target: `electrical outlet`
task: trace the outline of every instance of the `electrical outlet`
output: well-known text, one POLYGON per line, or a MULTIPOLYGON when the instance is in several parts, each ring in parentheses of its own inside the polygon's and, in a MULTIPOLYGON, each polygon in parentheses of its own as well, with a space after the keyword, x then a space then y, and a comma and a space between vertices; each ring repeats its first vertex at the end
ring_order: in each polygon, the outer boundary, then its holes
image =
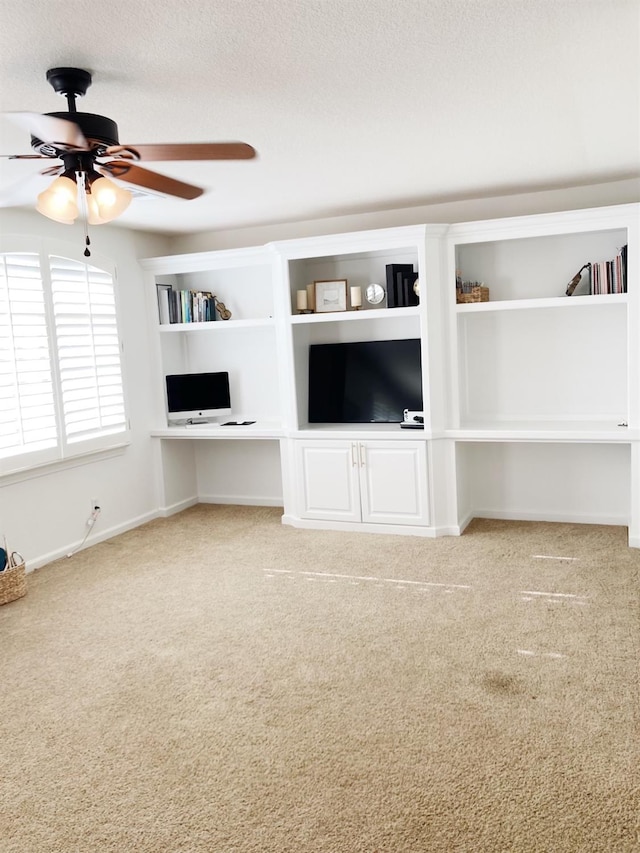
POLYGON ((91 499, 90 513, 92 513, 93 514, 96 510, 101 508, 101 506, 100 502, 98 498, 95 497, 91 499))

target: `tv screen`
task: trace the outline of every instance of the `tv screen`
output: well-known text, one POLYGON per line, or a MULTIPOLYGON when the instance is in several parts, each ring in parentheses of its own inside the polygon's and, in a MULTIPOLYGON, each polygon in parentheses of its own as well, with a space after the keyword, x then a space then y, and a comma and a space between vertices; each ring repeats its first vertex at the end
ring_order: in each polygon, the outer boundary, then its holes
POLYGON ((404 409, 423 411, 421 357, 420 339, 389 340, 309 345, 309 423, 398 423, 402 421, 404 409))
POLYGON ((207 372, 203 373, 171 374, 166 376, 167 404, 169 418, 174 420, 212 417, 217 415, 230 413, 231 409, 229 382, 229 376, 227 372, 207 372))

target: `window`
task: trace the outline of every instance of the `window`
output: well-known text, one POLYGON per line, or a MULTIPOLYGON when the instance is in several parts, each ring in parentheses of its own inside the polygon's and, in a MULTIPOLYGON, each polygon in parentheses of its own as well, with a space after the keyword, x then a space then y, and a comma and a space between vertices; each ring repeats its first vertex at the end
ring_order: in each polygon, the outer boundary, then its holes
POLYGON ((43 252, 8 252, 0 254, 0 474, 15 471, 121 445, 129 439, 122 376, 121 349, 118 334, 114 280, 112 271, 58 254, 43 252))

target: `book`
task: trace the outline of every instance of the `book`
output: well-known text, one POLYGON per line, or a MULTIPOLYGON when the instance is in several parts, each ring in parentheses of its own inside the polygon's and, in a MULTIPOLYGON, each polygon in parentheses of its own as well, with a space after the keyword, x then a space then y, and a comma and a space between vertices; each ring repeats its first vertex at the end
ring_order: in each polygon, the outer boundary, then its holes
POLYGON ((169 294, 172 289, 171 285, 167 284, 156 284, 157 292, 159 316, 159 322, 164 325, 170 323, 169 294))

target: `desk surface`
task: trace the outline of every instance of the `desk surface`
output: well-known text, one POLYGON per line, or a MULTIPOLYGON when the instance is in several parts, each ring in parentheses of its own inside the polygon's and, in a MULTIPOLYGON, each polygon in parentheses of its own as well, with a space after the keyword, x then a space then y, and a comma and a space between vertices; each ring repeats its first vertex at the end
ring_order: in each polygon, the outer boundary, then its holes
POLYGON ((210 440, 247 439, 276 439, 284 436, 284 431, 280 423, 270 422, 258 422, 248 425, 233 425, 213 424, 182 426, 173 426, 150 431, 153 437, 172 439, 206 439, 210 440))

